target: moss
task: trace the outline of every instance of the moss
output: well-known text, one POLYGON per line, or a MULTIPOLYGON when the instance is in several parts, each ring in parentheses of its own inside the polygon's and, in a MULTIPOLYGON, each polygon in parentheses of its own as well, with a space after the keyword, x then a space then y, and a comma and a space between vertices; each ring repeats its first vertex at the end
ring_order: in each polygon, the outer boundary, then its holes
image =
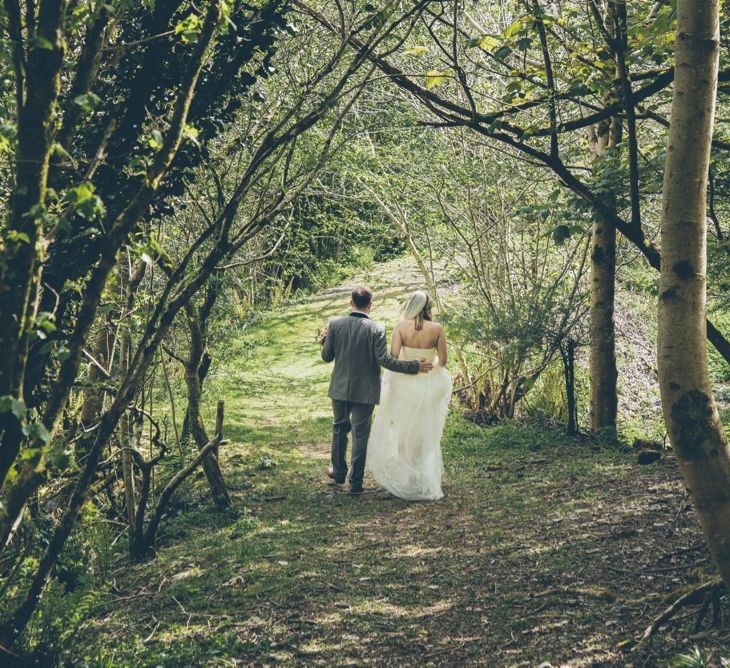
POLYGON ((674 444, 679 456, 686 461, 696 461, 713 454, 707 450, 708 436, 712 429, 712 410, 710 398, 702 391, 693 389, 681 396, 673 405, 671 409, 672 420, 676 426, 675 440, 674 444))

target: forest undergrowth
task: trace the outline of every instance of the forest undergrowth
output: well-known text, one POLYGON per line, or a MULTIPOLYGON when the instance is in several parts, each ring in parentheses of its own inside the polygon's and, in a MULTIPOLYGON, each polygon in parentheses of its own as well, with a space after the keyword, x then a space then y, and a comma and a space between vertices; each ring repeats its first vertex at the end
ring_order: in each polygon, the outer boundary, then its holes
MULTIPOLYGON (((675 462, 670 454, 650 466, 639 466, 629 445, 566 438, 559 427, 517 422, 478 427, 453 410, 444 437, 444 500, 433 503, 406 503, 381 492, 353 499, 327 483, 329 408, 326 392, 330 368, 320 361, 314 332, 328 316, 346 312, 348 293, 344 287, 280 308, 225 340, 226 362, 212 372, 207 388, 208 422, 212 420, 218 397, 226 401, 225 437, 231 441, 221 449, 221 463, 233 500, 232 510, 218 513, 211 505, 202 475, 177 498, 162 530, 156 559, 130 566, 123 556, 109 568, 108 586, 62 659, 73 665, 393 665, 578 666, 671 665, 682 660, 729 657, 728 610, 708 608, 698 624, 701 601, 681 611, 646 642, 636 642, 644 631, 684 590, 713 576, 713 567, 675 462)), ((378 266, 368 279, 377 290, 373 316, 392 327, 402 295, 417 283, 416 275, 399 275, 397 283, 378 266)))

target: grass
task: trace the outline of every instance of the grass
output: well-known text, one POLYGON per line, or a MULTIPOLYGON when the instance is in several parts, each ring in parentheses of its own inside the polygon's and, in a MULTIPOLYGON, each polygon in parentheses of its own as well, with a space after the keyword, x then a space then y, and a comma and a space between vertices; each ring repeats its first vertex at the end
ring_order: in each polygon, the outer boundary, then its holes
MULTIPOLYGON (((434 503, 407 503, 382 493, 353 500, 326 484, 330 414, 326 393, 330 367, 319 361, 314 332, 327 316, 347 311, 347 292, 334 291, 279 310, 226 341, 228 363, 209 379, 208 423, 218 396, 226 400, 225 435, 233 441, 221 451, 222 464, 234 501, 231 511, 218 513, 209 504, 203 478, 199 476, 163 526, 157 559, 137 565, 122 563, 112 572, 113 593, 85 624, 65 659, 75 665, 111 666, 266 665, 446 665, 531 666, 547 661, 555 665, 654 665, 694 646, 682 628, 672 627, 653 643, 622 653, 620 644, 635 637, 664 606, 662 596, 700 577, 709 563, 674 463, 668 459, 649 467, 637 467, 631 451, 568 439, 558 430, 519 422, 481 429, 452 412, 443 438, 445 499, 434 503)), ((403 292, 379 276, 365 277, 379 289, 374 316, 392 327, 403 292)), ((728 636, 710 630, 701 642, 710 652, 728 636)))

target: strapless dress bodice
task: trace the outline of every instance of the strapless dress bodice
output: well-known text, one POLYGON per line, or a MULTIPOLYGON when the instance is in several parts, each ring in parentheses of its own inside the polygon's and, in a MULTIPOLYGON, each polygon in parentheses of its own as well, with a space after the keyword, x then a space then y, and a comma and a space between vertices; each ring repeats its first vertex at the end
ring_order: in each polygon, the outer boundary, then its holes
POLYGON ((429 348, 425 349, 402 346, 399 357, 404 360, 419 360, 424 359, 428 361, 433 361, 436 356, 436 348, 429 348))

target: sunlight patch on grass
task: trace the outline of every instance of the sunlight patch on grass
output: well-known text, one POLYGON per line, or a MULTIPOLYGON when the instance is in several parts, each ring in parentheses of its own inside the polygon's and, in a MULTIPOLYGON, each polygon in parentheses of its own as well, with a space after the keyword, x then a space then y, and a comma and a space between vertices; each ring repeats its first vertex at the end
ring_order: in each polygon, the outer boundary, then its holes
POLYGON ((421 558, 429 556, 436 556, 441 555, 445 548, 441 547, 433 547, 429 548, 412 545, 408 545, 401 549, 394 552, 391 556, 398 558, 421 558))

